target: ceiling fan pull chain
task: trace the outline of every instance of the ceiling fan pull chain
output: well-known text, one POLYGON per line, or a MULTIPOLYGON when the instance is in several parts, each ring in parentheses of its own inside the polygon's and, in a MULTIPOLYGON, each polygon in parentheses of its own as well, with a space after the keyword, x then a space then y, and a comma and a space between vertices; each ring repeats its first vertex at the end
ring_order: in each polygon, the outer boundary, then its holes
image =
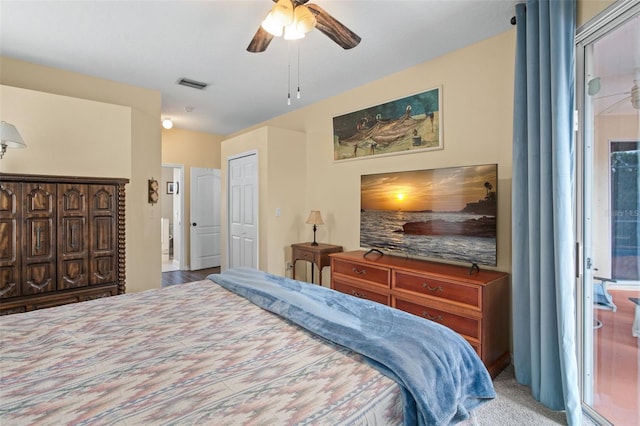
POLYGON ((287 47, 288 65, 288 77, 287 92, 288 90, 287 99, 287 105, 291 105, 291 71, 290 50, 290 45, 289 43, 287 47))
POLYGON ((300 43, 298 43, 297 46, 297 73, 297 99, 301 99, 300 84, 300 43))

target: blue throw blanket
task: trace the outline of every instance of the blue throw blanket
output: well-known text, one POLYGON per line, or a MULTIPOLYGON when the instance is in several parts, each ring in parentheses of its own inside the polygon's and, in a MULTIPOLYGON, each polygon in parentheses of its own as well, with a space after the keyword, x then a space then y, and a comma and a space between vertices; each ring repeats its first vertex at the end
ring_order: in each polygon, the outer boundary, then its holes
POLYGON ((373 302, 350 296, 327 288, 290 279, 247 268, 237 268, 207 277, 225 288, 238 294, 264 309, 273 312, 318 335, 361 354, 375 367, 398 383, 402 389, 405 406, 404 413, 405 425, 443 425, 456 423, 468 418, 470 410, 495 397, 495 393, 491 379, 485 367, 471 346, 461 336, 444 326, 408 313, 373 302))

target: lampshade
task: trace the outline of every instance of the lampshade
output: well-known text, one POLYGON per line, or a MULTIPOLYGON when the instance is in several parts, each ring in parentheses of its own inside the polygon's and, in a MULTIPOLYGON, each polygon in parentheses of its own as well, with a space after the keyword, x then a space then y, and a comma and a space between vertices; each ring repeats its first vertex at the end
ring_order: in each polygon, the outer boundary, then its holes
POLYGON ((294 18, 294 8, 293 4, 291 0, 278 0, 276 4, 272 9, 270 15, 274 22, 282 27, 286 27, 292 23, 294 18))
POLYGON ((0 121, 0 159, 3 158, 7 148, 26 148, 27 145, 25 143, 15 126, 11 124, 4 121, 0 121))
POLYGON ((13 124, 8 123, 4 121, 0 121, 0 126, 1 144, 9 148, 24 148, 27 146, 16 128, 13 124))
POLYGON ((283 35, 283 26, 276 22, 273 17, 273 13, 271 11, 263 21, 261 25, 262 28, 273 36, 280 37, 283 35))
POLYGON ((310 214, 306 222, 308 224, 317 225, 324 224, 323 220, 322 220, 320 211, 316 210, 311 210, 310 214))
POLYGON ((305 34, 311 31, 315 26, 317 21, 315 15, 304 5, 298 5, 294 11, 294 22, 296 31, 300 33, 305 34))
POLYGON ((297 31, 295 23, 290 25, 284 28, 284 37, 282 37, 286 40, 296 40, 301 39, 305 37, 305 33, 297 31))

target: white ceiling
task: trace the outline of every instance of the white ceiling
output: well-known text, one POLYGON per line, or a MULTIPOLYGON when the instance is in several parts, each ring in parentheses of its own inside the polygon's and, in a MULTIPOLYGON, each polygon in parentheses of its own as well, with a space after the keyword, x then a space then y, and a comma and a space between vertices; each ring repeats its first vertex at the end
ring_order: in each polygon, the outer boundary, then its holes
POLYGON ((60 0, 46 1, 0 0, 0 55, 160 91, 162 98, 162 115, 173 119, 176 127, 223 135, 229 134, 434 58, 448 52, 509 30, 516 0, 398 0, 392 1, 338 0, 312 0, 361 37, 363 41, 353 49, 345 51, 316 29, 299 42, 301 100, 294 99, 297 82, 298 45, 275 38, 264 54, 248 53, 246 49, 259 24, 273 4, 270 0, 203 1, 153 0, 132 1, 60 0), (177 85, 177 80, 184 77, 208 83, 209 87, 201 91, 177 85), (291 62, 292 105, 287 106, 288 66, 291 62))

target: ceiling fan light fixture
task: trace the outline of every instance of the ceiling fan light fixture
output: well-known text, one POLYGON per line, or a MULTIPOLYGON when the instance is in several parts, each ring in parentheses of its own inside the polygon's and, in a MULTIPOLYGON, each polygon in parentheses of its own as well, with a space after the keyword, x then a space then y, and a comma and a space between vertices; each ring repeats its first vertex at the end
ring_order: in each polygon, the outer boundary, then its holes
POLYGON ((305 33, 303 32, 298 31, 295 24, 292 24, 284 28, 284 39, 287 40, 296 40, 301 39, 305 37, 305 33))
POLYGON ((282 27, 286 27, 292 23, 294 19, 294 8, 293 3, 289 0, 278 0, 276 4, 271 10, 270 14, 274 22, 282 27))
POLYGON ((262 22, 261 27, 270 34, 276 37, 281 37, 283 34, 283 26, 278 24, 273 17, 272 11, 270 12, 262 22))
POLYGON ((304 5, 300 5, 295 8, 294 13, 294 24, 297 31, 301 33, 305 34, 311 31, 315 26, 317 21, 315 15, 304 5))

